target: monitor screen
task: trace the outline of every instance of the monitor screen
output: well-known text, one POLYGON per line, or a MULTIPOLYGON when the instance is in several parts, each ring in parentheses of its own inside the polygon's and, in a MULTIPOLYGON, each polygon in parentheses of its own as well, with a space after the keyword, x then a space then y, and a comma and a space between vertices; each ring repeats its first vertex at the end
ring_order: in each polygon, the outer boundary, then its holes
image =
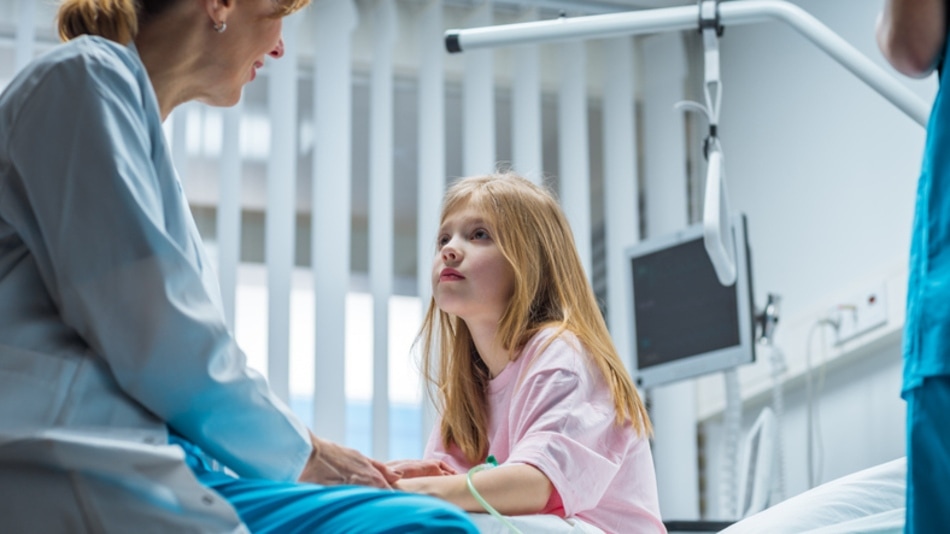
POLYGON ((645 240, 627 249, 626 254, 629 267, 632 351, 637 372, 637 384, 642 387, 652 387, 727 369, 754 361, 754 317, 749 255, 744 215, 737 215, 732 218, 731 229, 735 237, 737 274, 736 282, 729 286, 721 285, 705 249, 702 223, 673 234, 645 240))

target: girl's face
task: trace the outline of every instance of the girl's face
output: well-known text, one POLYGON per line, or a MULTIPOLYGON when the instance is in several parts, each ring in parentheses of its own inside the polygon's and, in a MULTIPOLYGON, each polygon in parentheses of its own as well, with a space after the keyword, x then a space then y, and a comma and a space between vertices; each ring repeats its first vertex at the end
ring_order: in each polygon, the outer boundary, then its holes
POLYGON ((213 92, 202 99, 207 104, 228 106, 235 104, 240 98, 244 85, 255 79, 267 56, 277 59, 283 56, 284 46, 282 39, 282 17, 273 17, 279 4, 274 0, 244 0, 236 3, 226 20, 227 26, 224 32, 217 36, 215 50, 210 51, 213 56, 215 82, 213 92))
POLYGON ((489 225, 480 212, 468 207, 463 207, 445 217, 438 234, 437 251, 434 261, 432 275, 433 295, 436 305, 444 312, 458 316, 471 326, 475 322, 488 322, 495 325, 505 312, 514 289, 514 271, 498 247, 489 225))

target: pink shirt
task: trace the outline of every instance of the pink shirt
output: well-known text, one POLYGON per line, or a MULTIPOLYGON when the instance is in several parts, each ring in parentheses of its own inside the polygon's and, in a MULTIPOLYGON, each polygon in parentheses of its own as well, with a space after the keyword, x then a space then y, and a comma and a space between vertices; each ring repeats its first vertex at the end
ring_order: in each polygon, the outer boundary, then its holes
MULTIPOLYGON (((616 412, 606 382, 575 336, 566 331, 540 353, 540 347, 555 331, 547 328, 530 340, 520 355, 490 382, 488 398, 490 413, 488 433, 491 453, 499 463, 518 463, 533 465, 548 477, 556 491, 544 513, 579 518, 607 532, 639 533, 666 532, 660 518, 654 466, 649 441, 638 436, 632 427, 615 425, 616 412)), ((425 458, 441 459, 463 474, 473 467, 454 444, 448 451, 443 446, 437 423, 426 446, 425 458)))

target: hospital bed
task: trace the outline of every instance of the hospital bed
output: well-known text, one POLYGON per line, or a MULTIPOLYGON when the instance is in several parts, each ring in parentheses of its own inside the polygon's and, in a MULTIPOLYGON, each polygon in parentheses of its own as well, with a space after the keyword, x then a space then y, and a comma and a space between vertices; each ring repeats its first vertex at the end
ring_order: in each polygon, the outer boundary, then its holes
MULTIPOLYGON (((734 523, 714 521, 669 521, 665 522, 670 534, 692 532, 731 534, 802 534, 848 534, 852 533, 899 534, 903 532, 905 516, 906 458, 900 458, 834 480, 811 489, 734 523)), ((535 533, 593 534, 602 532, 591 525, 551 516, 539 515, 508 517, 523 534, 535 533)), ((483 534, 510 534, 510 530, 495 518, 487 514, 469 514, 483 534)))
POLYGON ((673 521, 666 522, 670 534, 696 532, 727 534, 799 534, 803 533, 816 534, 902 534, 905 518, 906 458, 900 458, 830 481, 735 522, 673 521))
MULTIPOLYGON (((508 521, 523 534, 603 534, 603 531, 585 522, 574 519, 565 519, 552 515, 526 515, 522 516, 506 516, 508 521)), ((469 516, 482 534, 512 534, 512 530, 496 518, 486 513, 469 513, 469 516)))
POLYGON ((905 516, 906 458, 900 458, 840 478, 818 486, 746 518, 721 531, 722 534, 771 533, 793 533, 836 534, 853 533, 898 534, 903 531, 905 516))

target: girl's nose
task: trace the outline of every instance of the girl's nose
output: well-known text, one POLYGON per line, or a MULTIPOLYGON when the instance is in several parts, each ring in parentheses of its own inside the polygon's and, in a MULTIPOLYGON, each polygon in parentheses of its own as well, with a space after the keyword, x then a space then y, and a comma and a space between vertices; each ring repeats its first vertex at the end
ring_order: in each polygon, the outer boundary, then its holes
POLYGON ((284 54, 284 43, 282 37, 281 37, 278 42, 276 46, 269 54, 273 58, 277 59, 281 58, 284 54))
POLYGON ((459 251, 450 245, 447 244, 442 248, 441 253, 444 262, 453 262, 458 261, 460 255, 459 251))

